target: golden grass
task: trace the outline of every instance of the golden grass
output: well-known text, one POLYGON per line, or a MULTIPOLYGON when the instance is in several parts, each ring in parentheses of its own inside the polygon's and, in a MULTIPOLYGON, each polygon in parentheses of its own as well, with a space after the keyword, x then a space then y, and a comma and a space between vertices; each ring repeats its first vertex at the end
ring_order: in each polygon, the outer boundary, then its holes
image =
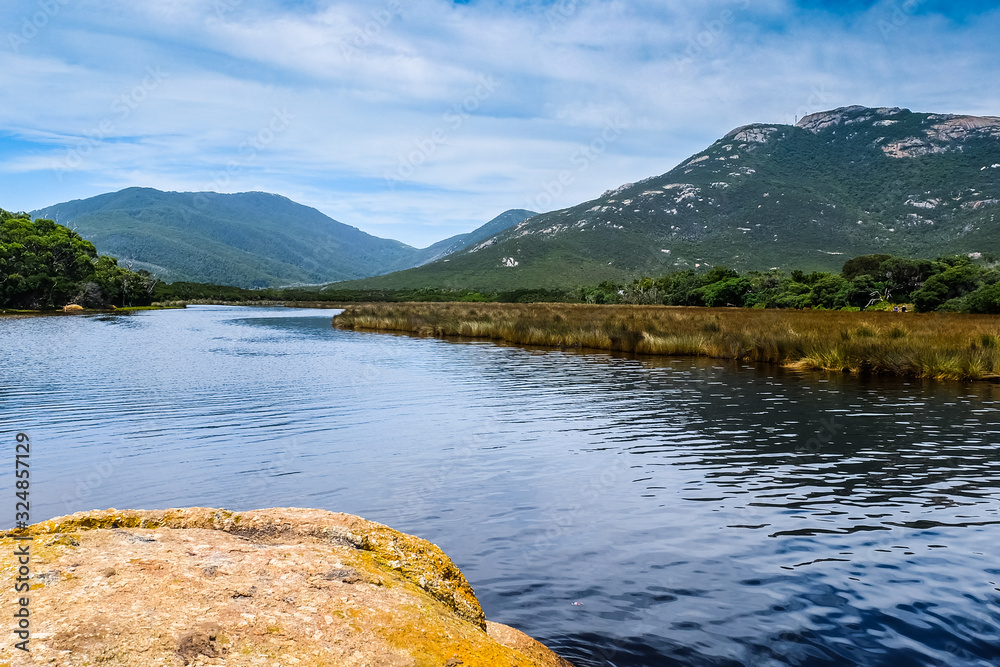
POLYGON ((690 355, 779 364, 802 369, 821 369, 873 375, 889 375, 944 379, 1000 379, 1000 317, 946 314, 686 308, 653 306, 559 304, 395 303, 352 305, 334 319, 334 326, 346 329, 407 332, 422 335, 500 340, 523 345, 618 351, 652 355, 690 355))

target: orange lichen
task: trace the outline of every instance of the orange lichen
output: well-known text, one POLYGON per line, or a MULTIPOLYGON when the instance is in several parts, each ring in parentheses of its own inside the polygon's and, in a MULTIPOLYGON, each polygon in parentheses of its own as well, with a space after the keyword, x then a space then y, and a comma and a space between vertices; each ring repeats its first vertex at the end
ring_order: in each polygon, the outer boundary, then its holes
MULTIPOLYGON (((462 665, 554 666, 567 664, 539 645, 498 641, 486 629, 481 609, 467 580, 445 554, 432 543, 353 516, 308 509, 275 509, 236 514, 223 510, 193 508, 158 511, 97 511, 64 517, 0 534, 0 566, 8 574, 18 568, 12 557, 15 536, 31 536, 32 572, 46 577, 32 586, 33 658, 63 665, 70 650, 76 664, 99 661, 114 665, 145 665, 153 658, 167 665, 223 656, 229 665, 249 665, 259 658, 302 665, 371 664, 462 665), (148 632, 152 626, 174 630, 148 632)), ((0 647, 0 662, 12 655, 10 647, 0 647)))

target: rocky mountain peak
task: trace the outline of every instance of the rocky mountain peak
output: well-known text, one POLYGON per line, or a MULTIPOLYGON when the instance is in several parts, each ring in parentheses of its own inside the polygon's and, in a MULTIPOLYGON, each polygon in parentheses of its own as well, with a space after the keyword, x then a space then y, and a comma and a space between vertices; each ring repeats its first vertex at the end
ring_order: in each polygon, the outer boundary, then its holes
POLYGON ((871 121, 875 124, 887 125, 892 123, 891 117, 910 112, 908 109, 893 107, 870 108, 858 105, 854 105, 827 111, 819 112, 805 116, 796 123, 797 127, 815 133, 834 126, 868 122, 871 121))
POLYGON ((880 136, 874 141, 886 156, 893 158, 909 158, 932 154, 962 151, 962 145, 972 139, 1000 140, 1000 118, 965 115, 913 113, 905 108, 869 108, 861 106, 849 106, 808 115, 799 120, 795 126, 817 135, 833 128, 844 127, 850 129, 852 137, 865 128, 880 130, 880 136))
POLYGON ((750 144, 759 143, 766 143, 774 133, 779 131, 779 127, 773 124, 762 124, 758 123, 739 127, 731 131, 724 136, 723 140, 726 140, 750 144))
POLYGON ((735 128, 670 171, 609 190, 596 199, 535 216, 450 258, 447 264, 437 263, 394 277, 365 280, 364 288, 405 288, 459 284, 485 290, 575 286, 722 265, 742 269, 765 270, 776 267, 839 272, 846 258, 875 253, 920 257, 996 252, 1000 231, 1000 118, 920 113, 897 107, 848 106, 808 115, 795 124, 755 123, 735 128))
POLYGON ((934 116, 933 118, 940 121, 929 128, 927 132, 929 136, 943 141, 952 140, 961 140, 972 134, 980 133, 984 135, 1000 138, 1000 117, 959 115, 950 115, 946 116, 934 116))

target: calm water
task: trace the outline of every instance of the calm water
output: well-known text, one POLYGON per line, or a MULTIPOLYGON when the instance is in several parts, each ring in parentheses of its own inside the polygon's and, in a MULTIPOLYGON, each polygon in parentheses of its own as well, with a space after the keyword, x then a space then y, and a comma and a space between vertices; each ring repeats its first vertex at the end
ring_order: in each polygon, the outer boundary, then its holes
MULTIPOLYGON (((430 539, 452 556, 474 586, 489 618, 521 628, 580 665, 998 665, 1000 656, 1000 390, 991 386, 869 382, 686 359, 643 360, 339 331, 330 327, 331 311, 198 307, 117 317, 61 317, 0 320, 0 427, 9 447, 17 430, 33 437, 33 521, 91 508, 158 508, 197 505, 243 510, 270 506, 307 506, 354 513, 430 539)), ((0 493, 11 498, 11 475, 3 474, 0 493)), ((12 526, 13 502, 0 517, 12 526)))

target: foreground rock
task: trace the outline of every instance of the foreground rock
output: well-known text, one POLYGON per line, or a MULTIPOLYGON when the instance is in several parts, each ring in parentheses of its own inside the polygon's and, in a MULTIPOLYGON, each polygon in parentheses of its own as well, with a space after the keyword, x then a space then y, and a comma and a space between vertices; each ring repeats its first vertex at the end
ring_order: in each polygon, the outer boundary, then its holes
POLYGON ((467 580, 444 553, 429 542, 350 515, 307 509, 274 509, 237 513, 214 509, 194 508, 157 511, 99 511, 75 514, 0 535, 4 580, 17 579, 17 547, 31 545, 30 656, 14 647, 15 637, 0 645, 0 665, 280 665, 435 666, 571 666, 536 641, 511 628, 487 622, 467 580), (14 536, 32 535, 32 541, 15 541, 14 536))

